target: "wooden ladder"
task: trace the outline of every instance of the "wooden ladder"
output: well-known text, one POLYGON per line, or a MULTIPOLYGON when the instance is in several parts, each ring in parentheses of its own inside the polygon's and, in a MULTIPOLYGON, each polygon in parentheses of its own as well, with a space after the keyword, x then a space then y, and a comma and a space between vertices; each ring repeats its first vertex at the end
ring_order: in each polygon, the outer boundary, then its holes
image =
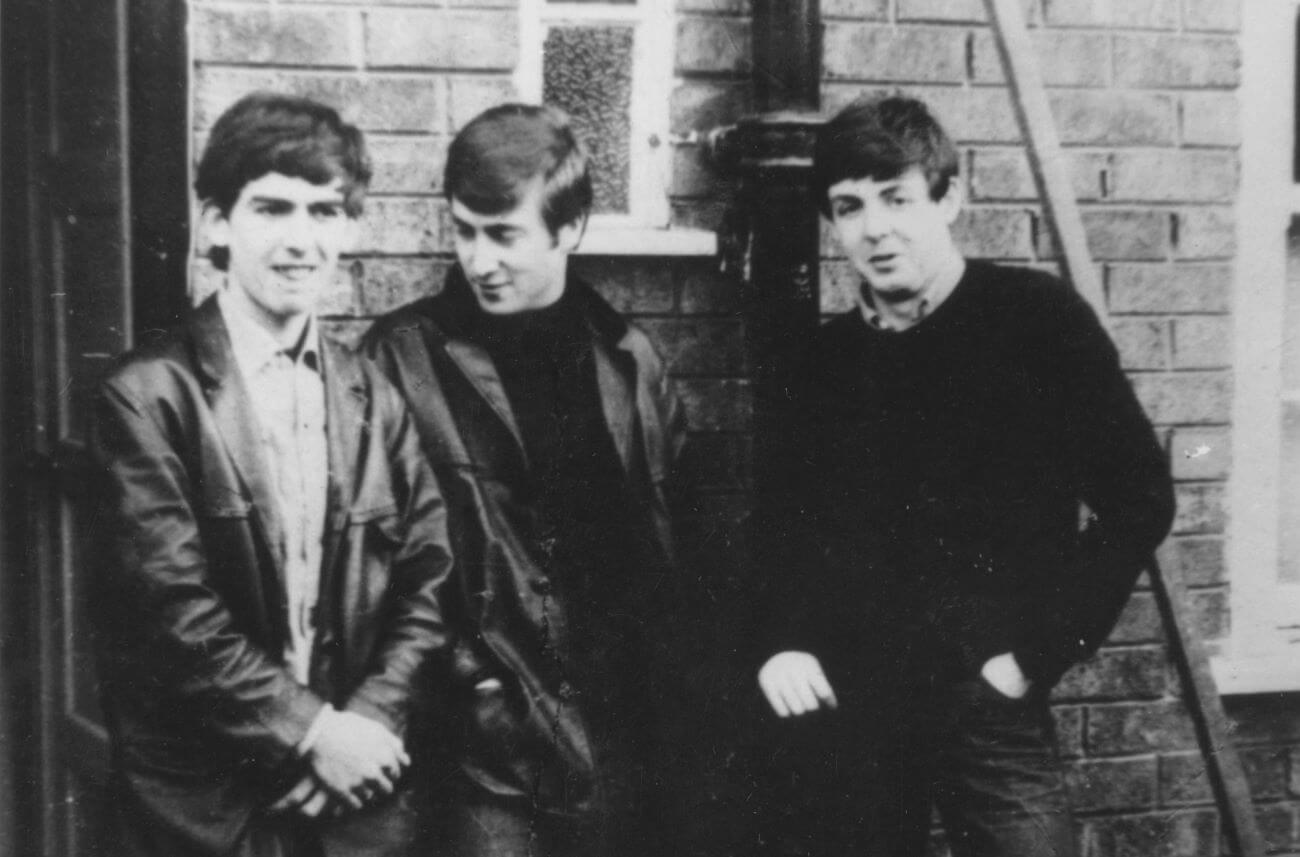
MULTIPOLYGON (((1022 133, 1026 141, 1030 164, 1048 223, 1056 235, 1064 275, 1095 309, 1100 319, 1107 319, 1104 290, 1087 246, 1084 228, 1065 168, 1057 133, 1024 19, 1023 0, 984 0, 996 39, 1022 133)), ((1263 857, 1265 850, 1256 820, 1249 788, 1238 754, 1229 738, 1230 727, 1208 663, 1203 643, 1195 631, 1187 605, 1185 584, 1178 566, 1168 562, 1163 569, 1155 556, 1147 568, 1168 640, 1169 649, 1184 690, 1184 696, 1217 805, 1228 853, 1234 857, 1263 857)))

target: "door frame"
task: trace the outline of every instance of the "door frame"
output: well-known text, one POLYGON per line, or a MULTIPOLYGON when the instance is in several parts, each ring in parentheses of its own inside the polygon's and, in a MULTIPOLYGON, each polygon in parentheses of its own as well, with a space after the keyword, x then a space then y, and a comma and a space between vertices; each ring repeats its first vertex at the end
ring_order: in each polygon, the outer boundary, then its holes
MULTIPOLYGON (((47 224, 53 201, 48 198, 53 99, 51 67, 56 5, 45 0, 0 0, 0 120, 6 130, 0 143, 0 671, 0 853, 30 853, 37 842, 43 855, 63 857, 65 813, 63 759, 84 758, 91 768, 104 768, 102 745, 65 727, 68 688, 62 627, 67 607, 58 571, 54 516, 58 514, 57 485, 68 478, 75 451, 44 448, 38 427, 48 414, 47 391, 38 388, 52 355, 45 295, 52 282, 53 247, 47 224)), ((117 6, 124 148, 126 236, 130 263, 125 297, 134 331, 170 326, 187 307, 189 130, 188 115, 190 67, 186 29, 187 3, 171 0, 109 0, 117 6)))

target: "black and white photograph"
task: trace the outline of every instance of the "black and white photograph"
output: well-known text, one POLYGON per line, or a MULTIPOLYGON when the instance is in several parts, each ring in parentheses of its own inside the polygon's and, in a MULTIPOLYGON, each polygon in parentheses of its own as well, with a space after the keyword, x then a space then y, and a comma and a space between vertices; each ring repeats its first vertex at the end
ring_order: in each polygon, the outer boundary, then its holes
POLYGON ((1300 0, 0 0, 0 857, 1300 857, 1300 0))

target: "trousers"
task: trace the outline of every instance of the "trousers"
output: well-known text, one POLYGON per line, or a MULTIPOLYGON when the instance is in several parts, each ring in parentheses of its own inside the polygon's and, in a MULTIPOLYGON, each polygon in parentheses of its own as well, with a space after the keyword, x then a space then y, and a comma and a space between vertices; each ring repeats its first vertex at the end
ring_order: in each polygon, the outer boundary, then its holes
POLYGON ((772 750, 763 766, 769 805, 758 825, 764 853, 781 857, 828 857, 853 853, 919 857, 929 850, 933 816, 938 813, 954 857, 1075 857, 1077 846, 1046 693, 1032 692, 1023 699, 1009 699, 982 679, 958 681, 938 689, 902 694, 883 702, 878 694, 841 693, 839 710, 815 713, 772 725, 772 750))

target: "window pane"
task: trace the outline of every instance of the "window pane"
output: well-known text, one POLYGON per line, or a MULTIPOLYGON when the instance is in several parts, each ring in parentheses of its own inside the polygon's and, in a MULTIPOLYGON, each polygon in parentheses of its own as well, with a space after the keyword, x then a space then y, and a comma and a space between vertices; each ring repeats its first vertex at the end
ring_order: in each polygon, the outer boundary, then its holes
POLYGON ((595 195, 594 213, 627 213, 629 209, 630 114, 634 31, 631 26, 611 26, 554 27, 548 32, 543 49, 543 100, 566 111, 573 120, 575 129, 591 154, 595 195))

